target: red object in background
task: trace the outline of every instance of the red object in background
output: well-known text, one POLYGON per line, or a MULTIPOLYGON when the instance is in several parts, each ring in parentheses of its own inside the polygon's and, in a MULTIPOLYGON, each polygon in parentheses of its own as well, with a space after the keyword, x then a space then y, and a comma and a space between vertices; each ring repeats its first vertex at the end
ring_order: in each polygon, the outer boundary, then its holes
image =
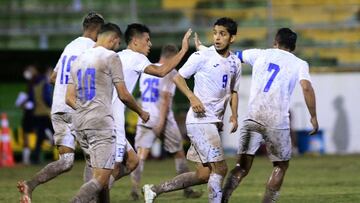
POLYGON ((1 125, 0 144, 0 167, 10 167, 14 166, 14 158, 12 149, 10 141, 10 132, 9 125, 6 113, 2 113, 1 116, 1 125))

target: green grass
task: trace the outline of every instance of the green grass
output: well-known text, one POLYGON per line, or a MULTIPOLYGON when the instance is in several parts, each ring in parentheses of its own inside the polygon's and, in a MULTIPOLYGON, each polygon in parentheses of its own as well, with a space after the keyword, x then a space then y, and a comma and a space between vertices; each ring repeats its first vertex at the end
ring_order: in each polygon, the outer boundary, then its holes
MULTIPOLYGON (((292 160, 284 183, 282 189, 279 202, 304 203, 310 202, 315 203, 338 203, 347 202, 351 203, 360 202, 360 155, 345 156, 297 157, 292 160)), ((51 181, 44 185, 39 186, 33 194, 33 202, 37 203, 48 202, 68 202, 82 184, 82 171, 84 162, 78 161, 74 166, 73 170, 51 181)), ((268 176, 271 172, 272 167, 269 161, 264 157, 256 157, 253 168, 249 175, 234 193, 231 202, 239 202, 246 203, 261 202, 264 186, 268 176)), ((18 180, 28 178, 40 170, 42 166, 17 166, 13 168, 0 168, 1 179, 0 180, 0 202, 18 202, 19 195, 15 186, 18 180)), ((173 159, 168 159, 163 161, 152 160, 147 162, 145 166, 145 172, 143 178, 143 183, 159 183, 170 178, 174 175, 173 159)), ((130 182, 129 177, 125 177, 116 183, 111 192, 112 203, 129 202, 130 182)), ((157 198, 157 202, 165 202, 180 203, 184 202, 193 203, 207 202, 207 193, 206 184, 195 188, 205 192, 202 198, 191 200, 183 199, 181 191, 164 194, 157 198)), ((229 169, 234 165, 234 159, 230 158, 228 161, 229 169)))

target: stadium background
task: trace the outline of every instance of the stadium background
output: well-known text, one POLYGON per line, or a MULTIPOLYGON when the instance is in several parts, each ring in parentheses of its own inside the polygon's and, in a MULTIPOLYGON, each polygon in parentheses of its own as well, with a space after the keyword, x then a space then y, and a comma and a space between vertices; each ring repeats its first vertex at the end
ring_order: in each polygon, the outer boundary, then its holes
MULTIPOLYGON (((18 0, 14 1, 6 0, 0 0, 0 59, 2 63, 0 79, 0 111, 8 114, 11 127, 14 131, 14 138, 17 138, 22 110, 13 106, 18 92, 25 89, 22 71, 29 64, 36 63, 42 66, 54 67, 65 45, 81 34, 81 20, 85 13, 92 10, 102 13, 107 21, 116 22, 124 31, 128 23, 139 22, 147 24, 151 30, 152 50, 149 57, 152 62, 157 62, 161 45, 170 42, 180 44, 184 32, 189 26, 198 33, 205 44, 211 45, 211 29, 213 21, 222 16, 229 16, 236 20, 239 25, 236 43, 232 46, 234 50, 256 47, 262 48, 271 47, 274 34, 277 28, 287 26, 292 28, 299 34, 296 54, 309 62, 317 95, 319 121, 324 143, 318 143, 315 139, 314 150, 324 149, 324 153, 360 153, 360 128, 358 124, 360 120, 360 109, 358 105, 360 98, 359 84, 360 56, 360 0, 304 0, 300 1, 290 0, 194 0, 113 0, 109 1, 91 0, 18 0)), ((308 130, 309 126, 307 111, 300 92, 296 89, 291 108, 293 115, 293 128, 298 131, 308 130)), ((245 66, 242 86, 240 92, 240 118, 245 112, 249 90, 250 68, 245 66)), ((186 111, 188 107, 187 101, 182 94, 178 93, 175 100, 175 111, 179 113, 186 111)), ((227 150, 231 152, 236 149, 236 136, 225 136, 224 143, 227 150)), ((19 150, 20 144, 14 147, 19 150)), ((192 48, 188 53, 194 52, 192 48)), ((123 42, 122 48, 126 47, 123 42)))

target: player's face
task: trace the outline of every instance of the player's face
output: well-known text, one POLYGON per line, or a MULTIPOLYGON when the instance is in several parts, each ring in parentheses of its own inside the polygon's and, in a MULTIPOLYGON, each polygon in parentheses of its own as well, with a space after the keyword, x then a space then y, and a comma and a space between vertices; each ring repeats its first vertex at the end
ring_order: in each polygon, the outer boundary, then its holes
POLYGON ((231 44, 232 44, 234 40, 234 36, 230 35, 231 34, 227 31, 226 27, 219 25, 215 25, 213 31, 213 37, 214 45, 217 51, 221 51, 228 50, 230 45, 231 44))
POLYGON ((151 44, 149 33, 145 33, 147 32, 143 33, 137 37, 136 42, 137 47, 137 51, 145 55, 146 57, 149 54, 151 46, 152 46, 152 42, 151 44))

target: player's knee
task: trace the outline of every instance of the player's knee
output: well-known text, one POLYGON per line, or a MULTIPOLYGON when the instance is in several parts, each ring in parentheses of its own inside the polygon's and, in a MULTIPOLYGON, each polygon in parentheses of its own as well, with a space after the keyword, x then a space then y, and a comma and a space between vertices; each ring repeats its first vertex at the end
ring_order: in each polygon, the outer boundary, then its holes
POLYGON ((126 164, 129 171, 134 171, 137 167, 139 164, 139 158, 136 156, 135 156, 130 159, 128 159, 127 164, 126 164))
POLYGON ((239 177, 242 176, 240 177, 245 177, 247 176, 249 172, 249 168, 240 166, 241 165, 237 165, 233 170, 232 168, 231 174, 232 174, 239 177))
POLYGON ((226 162, 222 162, 222 163, 216 165, 215 172, 215 173, 220 174, 220 175, 225 176, 228 170, 226 162))
POLYGON ((72 169, 74 161, 74 153, 65 153, 60 155, 61 167, 63 171, 68 171, 72 169))
POLYGON ((201 168, 203 169, 198 169, 196 172, 197 178, 203 182, 203 183, 207 183, 209 179, 211 171, 207 168, 201 168))
POLYGON ((288 170, 289 165, 289 161, 282 161, 280 162, 274 162, 273 165, 276 169, 277 167, 279 171, 280 170, 284 172, 286 172, 287 168, 288 170))

